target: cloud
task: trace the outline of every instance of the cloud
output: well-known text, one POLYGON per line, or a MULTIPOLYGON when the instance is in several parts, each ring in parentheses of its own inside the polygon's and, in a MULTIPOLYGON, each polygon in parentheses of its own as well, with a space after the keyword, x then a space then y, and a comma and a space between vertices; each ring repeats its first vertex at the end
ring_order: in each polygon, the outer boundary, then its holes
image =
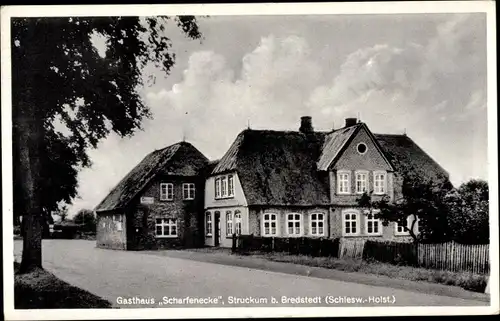
POLYGON ((336 121, 335 128, 341 127, 343 118, 359 114, 374 132, 400 133, 404 130, 459 180, 469 177, 465 172, 485 176, 485 171, 470 168, 468 152, 473 154, 475 164, 486 163, 485 121, 486 91, 485 20, 470 15, 450 15, 451 19, 437 26, 434 36, 426 42, 401 44, 381 43, 358 49, 347 55, 334 78, 325 83, 322 76, 324 70, 331 67, 323 60, 319 63, 305 37, 269 35, 261 38, 259 43, 242 57, 238 67, 231 67, 223 54, 212 50, 192 52, 180 80, 166 88, 145 89, 143 96, 155 119, 144 121, 144 130, 125 141, 113 136, 91 154, 95 166, 81 172, 79 178, 81 199, 77 205, 90 204, 92 208, 119 180, 148 153, 186 138, 211 159, 220 158, 240 131, 249 125, 253 128, 297 130, 299 126, 299 116, 312 115, 315 129, 328 130, 336 121), (472 135, 463 135, 464 128, 480 128, 472 135))

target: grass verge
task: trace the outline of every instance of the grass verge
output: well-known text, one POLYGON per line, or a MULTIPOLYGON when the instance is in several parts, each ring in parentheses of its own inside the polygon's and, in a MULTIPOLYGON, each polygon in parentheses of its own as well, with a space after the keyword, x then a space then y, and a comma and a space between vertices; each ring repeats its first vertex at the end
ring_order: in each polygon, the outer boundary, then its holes
POLYGON ((316 267, 339 270, 347 272, 357 272, 369 274, 373 274, 414 281, 423 281, 447 285, 458 286, 466 290, 483 293, 486 287, 487 281, 487 276, 470 273, 445 271, 399 265, 393 265, 374 261, 370 262, 360 260, 348 259, 341 259, 329 257, 313 257, 301 255, 292 255, 280 253, 265 253, 267 254, 258 255, 271 261, 291 263, 316 267))
POLYGON ((91 293, 69 284, 59 279, 52 274, 42 269, 35 270, 29 273, 21 274, 18 273, 20 264, 14 261, 14 269, 15 273, 14 278, 14 303, 16 309, 56 309, 87 308, 109 308, 113 305, 108 301, 103 299, 91 293))

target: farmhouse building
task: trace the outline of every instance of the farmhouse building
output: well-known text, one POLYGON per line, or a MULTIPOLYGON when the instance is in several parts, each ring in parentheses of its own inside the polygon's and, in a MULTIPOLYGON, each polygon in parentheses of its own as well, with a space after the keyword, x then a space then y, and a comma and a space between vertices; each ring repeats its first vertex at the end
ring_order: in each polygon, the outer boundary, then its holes
MULTIPOLYGON (((392 202, 401 197, 402 187, 401 170, 405 167, 418 172, 425 177, 448 180, 448 173, 406 135, 373 134, 365 123, 360 122, 355 118, 347 118, 344 127, 330 132, 318 132, 313 130, 311 117, 301 117, 300 131, 243 130, 236 138, 234 142, 209 175, 205 184, 205 212, 204 217, 205 245, 231 247, 233 234, 252 234, 256 236, 275 237, 378 238, 389 239, 408 238, 408 231, 392 222, 389 226, 382 226, 381 222, 358 207, 358 198, 365 192, 370 192, 374 198, 389 197, 392 202)), ((418 223, 415 227, 418 234, 418 223)))
POLYGON ((180 142, 149 154, 119 182, 96 208, 97 222, 97 247, 130 250, 135 250, 180 247, 198 247, 203 245, 203 208, 204 171, 209 163, 207 158, 191 144, 186 142, 180 142))

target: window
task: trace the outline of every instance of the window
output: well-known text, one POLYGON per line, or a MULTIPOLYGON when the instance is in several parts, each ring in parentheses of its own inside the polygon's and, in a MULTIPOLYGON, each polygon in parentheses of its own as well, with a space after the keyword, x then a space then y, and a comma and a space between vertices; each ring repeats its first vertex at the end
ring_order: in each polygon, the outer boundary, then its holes
POLYGON ((215 199, 235 197, 234 196, 234 175, 230 174, 228 175, 220 176, 215 179, 215 199))
POLYGON ((365 216, 366 220, 365 221, 365 233, 368 235, 381 235, 382 233, 382 227, 379 219, 375 218, 375 213, 367 213, 365 216))
POLYGON ((357 212, 348 212, 344 214, 344 227, 343 232, 344 230, 344 235, 357 235, 359 234, 358 223, 358 218, 359 216, 357 212))
POLYGON ((212 216, 210 212, 206 212, 205 218, 206 230, 206 236, 211 236, 212 234, 212 216))
POLYGON ((215 181, 215 198, 217 199, 221 197, 221 178, 216 178, 215 181))
POLYGON ((229 236, 233 234, 233 215, 231 211, 227 211, 226 214, 226 234, 229 236))
POLYGON ((287 214, 287 231, 288 235, 293 236, 298 236, 302 235, 302 226, 301 228, 302 215, 293 213, 291 214, 287 214))
POLYGON ((317 236, 324 236, 324 214, 320 213, 312 213, 310 217, 310 235, 317 236))
POLYGON ((364 171, 357 171, 355 175, 356 181, 356 193, 361 194, 367 191, 368 179, 368 172, 364 171))
POLYGON ((238 210, 236 210, 234 214, 235 234, 236 233, 237 235, 241 235, 242 229, 241 216, 241 212, 238 210))
POLYGON ((386 192, 386 173, 384 172, 374 172, 374 193, 377 194, 385 194, 386 192))
POLYGON ((161 183, 160 186, 160 200, 166 201, 170 201, 173 200, 173 184, 171 183, 161 183))
POLYGON ((233 175, 228 175, 228 192, 227 196, 229 197, 233 197, 234 195, 234 180, 233 175))
POLYGON ((156 218, 156 236, 159 237, 177 237, 177 223, 176 219, 160 218, 156 218))
POLYGON ((367 148, 366 144, 362 143, 360 143, 357 145, 357 149, 358 153, 362 154, 366 153, 367 149, 367 148))
POLYGON ((338 193, 341 194, 349 194, 350 192, 350 172, 344 171, 339 171, 338 174, 338 193))
POLYGON ((265 236, 277 236, 278 234, 278 218, 277 214, 269 213, 265 213, 267 214, 263 214, 263 231, 262 235, 265 236))
POLYGON ((113 219, 115 223, 116 229, 117 231, 121 231, 123 230, 122 223, 122 215, 118 214, 113 216, 113 219))
POLYGON ((195 197, 195 184, 193 183, 184 183, 183 186, 183 198, 186 200, 193 200, 195 197))
MULTIPOLYGON (((414 219, 415 219, 413 215, 411 215, 407 217, 406 221, 406 225, 407 229, 405 229, 403 225, 399 224, 399 222, 395 222, 395 235, 410 235, 409 231, 408 231, 411 227, 414 219)), ((415 234, 419 234, 419 220, 417 217, 417 220, 414 226, 414 230, 415 234)))

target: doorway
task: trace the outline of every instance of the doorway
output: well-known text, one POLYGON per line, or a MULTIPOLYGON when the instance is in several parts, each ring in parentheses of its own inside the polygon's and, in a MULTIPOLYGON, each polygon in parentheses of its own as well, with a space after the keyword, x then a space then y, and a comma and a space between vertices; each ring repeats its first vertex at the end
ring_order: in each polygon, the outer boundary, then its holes
POLYGON ((220 228, 220 212, 218 211, 217 210, 214 214, 214 223, 215 229, 214 234, 214 246, 219 246, 220 244, 220 237, 221 233, 220 228))

